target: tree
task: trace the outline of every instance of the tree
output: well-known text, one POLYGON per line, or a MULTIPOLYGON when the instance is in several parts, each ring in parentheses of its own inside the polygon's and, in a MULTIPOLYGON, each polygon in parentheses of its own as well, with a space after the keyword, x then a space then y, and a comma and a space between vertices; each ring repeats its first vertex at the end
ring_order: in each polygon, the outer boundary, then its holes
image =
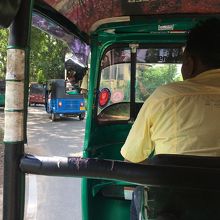
MULTIPOLYGON (((51 78, 63 78, 65 69, 64 63, 65 61, 65 55, 68 49, 68 47, 66 43, 62 41, 57 39, 50 35, 32 26, 31 37, 31 41, 30 64, 30 81, 44 82, 51 78)), ((8 33, 9 33, 8 29, 0 29, 0 79, 4 79, 6 72, 7 48, 8 33)))
POLYGON ((7 51, 7 45, 8 33, 8 29, 0 29, 0 79, 4 79, 6 74, 6 67, 7 51))
POLYGON ((177 75, 177 64, 173 64, 157 65, 154 64, 144 68, 143 69, 140 65, 138 69, 137 68, 137 72, 136 93, 136 98, 141 101, 144 101, 158 86, 162 85, 176 81, 180 81, 181 79, 182 78, 177 75))
POLYGON ((30 66, 30 81, 36 81, 40 82, 45 81, 52 78, 64 78, 64 74, 65 68, 64 64, 65 62, 65 55, 68 49, 67 44, 64 42, 55 38, 47 33, 43 32, 36 28, 32 27, 31 39, 31 43, 30 66))

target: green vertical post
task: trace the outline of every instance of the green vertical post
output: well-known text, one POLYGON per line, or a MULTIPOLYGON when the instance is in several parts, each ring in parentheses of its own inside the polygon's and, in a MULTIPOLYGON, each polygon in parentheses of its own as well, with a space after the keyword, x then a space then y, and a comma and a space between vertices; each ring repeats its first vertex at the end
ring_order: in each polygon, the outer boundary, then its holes
POLYGON ((29 70, 30 35, 32 14, 32 0, 22 0, 21 3, 20 8, 10 28, 9 40, 9 44, 7 52, 7 62, 6 85, 5 112, 5 120, 4 141, 5 145, 4 168, 4 181, 3 204, 3 220, 23 220, 24 215, 25 179, 25 174, 20 171, 19 166, 21 156, 24 154, 24 144, 26 140, 27 107, 27 101, 29 78, 28 79, 29 70))

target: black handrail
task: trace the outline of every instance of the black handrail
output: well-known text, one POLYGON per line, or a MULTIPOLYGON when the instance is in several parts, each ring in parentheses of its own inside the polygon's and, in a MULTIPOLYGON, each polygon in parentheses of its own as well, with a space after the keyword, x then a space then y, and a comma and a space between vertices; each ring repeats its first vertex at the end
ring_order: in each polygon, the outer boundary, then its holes
POLYGON ((146 165, 140 164, 136 164, 120 161, 97 159, 91 159, 89 158, 85 159, 77 157, 47 157, 26 155, 21 159, 20 166, 21 170, 26 173, 53 176, 65 176, 97 178, 106 179, 112 179, 135 183, 138 184, 159 187, 177 187, 193 189, 216 190, 220 190, 220 168, 211 168, 187 166, 165 165, 154 165, 150 164, 146 165))

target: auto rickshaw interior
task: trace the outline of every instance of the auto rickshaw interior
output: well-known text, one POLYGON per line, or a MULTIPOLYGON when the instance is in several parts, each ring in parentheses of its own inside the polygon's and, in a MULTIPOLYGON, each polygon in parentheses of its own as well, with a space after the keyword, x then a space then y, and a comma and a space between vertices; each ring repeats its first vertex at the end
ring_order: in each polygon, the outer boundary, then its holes
MULTIPOLYGON (((120 150, 139 111, 143 103, 158 86, 172 82, 182 80, 181 71, 182 56, 187 32, 200 20, 207 19, 209 16, 184 16, 172 15, 174 16, 148 17, 132 17, 124 22, 115 22, 103 24, 96 29, 91 35, 91 47, 92 53, 90 74, 92 75, 90 79, 94 79, 94 85, 90 84, 90 97, 94 94, 92 91, 98 91, 95 100, 89 104, 94 106, 91 113, 94 119, 91 123, 91 131, 86 133, 89 142, 84 145, 84 157, 104 159, 124 160, 120 154, 120 150)), ((179 219, 215 219, 216 215, 220 216, 216 203, 219 193, 214 192, 210 192, 210 190, 188 189, 173 185, 169 187, 151 187, 149 198, 148 208, 153 210, 149 219, 156 219, 157 214, 164 211, 175 210, 179 215, 179 219)), ((131 184, 117 181, 95 180, 85 178, 83 181, 84 197, 84 206, 85 219, 92 219, 96 220, 129 219, 129 209, 132 189, 136 186, 131 184), (97 210, 103 210, 98 213, 97 210)), ((193 156, 188 165, 193 167, 196 160, 193 156)))
POLYGON ((155 89, 160 85, 176 81, 182 80, 181 71, 181 62, 187 31, 200 20, 195 17, 189 18, 179 17, 169 18, 147 18, 139 17, 123 23, 115 23, 105 24, 101 26, 94 32, 92 36, 91 48, 92 52, 90 73, 94 80, 94 84, 91 83, 90 95, 94 94, 92 90, 97 91, 96 99, 93 100, 93 106, 92 113, 95 119, 91 124, 92 128, 92 135, 89 135, 89 148, 84 150, 86 157, 100 157, 100 151, 103 158, 113 159, 122 159, 119 152, 137 115, 139 110, 144 102, 155 89))
MULTIPOLYGON (((60 31, 52 25, 44 25, 51 19, 62 25, 62 30, 69 30, 63 36, 72 46, 77 55, 82 55, 85 51, 89 52, 88 45, 82 43, 79 47, 74 47, 75 43, 80 38, 91 45, 91 59, 89 83, 88 106, 85 137, 83 152, 84 161, 94 158, 98 161, 102 159, 109 159, 112 164, 111 172, 116 174, 114 180, 104 180, 104 174, 98 177, 93 173, 89 174, 81 173, 84 177, 82 182, 83 220, 128 220, 132 190, 137 184, 143 184, 152 189, 149 195, 147 208, 152 209, 152 214, 148 219, 156 219, 159 212, 167 211, 176 211, 180 218, 186 220, 220 219, 219 202, 219 188, 220 182, 219 173, 219 158, 201 158, 186 156, 180 157, 173 155, 152 156, 152 165, 148 166, 140 165, 148 170, 150 179, 146 178, 146 181, 122 182, 118 180, 126 181, 132 176, 138 176, 131 172, 139 172, 133 164, 125 164, 129 169, 122 175, 114 166, 115 160, 123 160, 120 150, 143 103, 158 85, 180 79, 179 61, 185 42, 187 32, 200 20, 219 15, 220 11, 218 0, 185 1, 149 1, 143 0, 109 1, 108 7, 101 7, 107 1, 79 1, 49 0, 23 1, 0 1, 0 25, 7 28, 13 21, 11 33, 9 39, 9 47, 15 55, 14 49, 23 49, 26 71, 19 71, 24 78, 26 85, 23 93, 27 93, 28 79, 28 55, 29 45, 28 36, 32 6, 33 4, 32 24, 52 33, 59 37, 60 31), (166 80, 157 80, 165 77, 164 70, 168 73, 172 72, 166 80), (39 15, 44 17, 44 21, 36 17, 39 15), (120 174, 128 179, 120 178, 120 174), (86 178, 91 176, 97 179, 86 178), (171 55, 172 59, 168 59, 171 55)), ((24 108, 9 112, 15 117, 20 112, 22 126, 6 129, 4 140, 6 147, 6 166, 4 190, 4 216, 15 219, 23 219, 24 197, 24 175, 27 173, 53 175, 74 176, 75 169, 62 174, 59 169, 62 163, 56 163, 52 171, 46 162, 57 161, 56 158, 47 158, 43 161, 34 157, 27 159, 28 155, 24 155, 25 128, 20 139, 13 139, 15 135, 11 132, 25 127, 27 109, 24 104, 24 108), (38 166, 43 169, 38 171, 38 166)), ((12 80, 15 89, 11 91, 13 95, 20 91, 17 85, 23 85, 23 80, 12 80)), ((20 64, 19 59, 9 59, 11 65, 20 64)), ((65 158, 67 168, 73 168, 69 162, 69 158, 65 158)), ((16 79, 16 74, 10 74, 9 81, 12 76, 16 79)), ((77 163, 75 167, 79 170, 81 164, 77 163)), ((88 54, 82 60, 87 61, 88 54)), ((6 101, 10 97, 6 94, 6 101)), ((74 199, 74 195, 69 197, 74 199)))

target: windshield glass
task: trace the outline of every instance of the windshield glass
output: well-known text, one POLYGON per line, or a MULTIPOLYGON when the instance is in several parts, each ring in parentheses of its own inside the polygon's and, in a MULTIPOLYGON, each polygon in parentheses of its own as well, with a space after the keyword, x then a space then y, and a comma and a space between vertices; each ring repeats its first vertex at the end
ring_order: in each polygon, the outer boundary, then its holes
POLYGON ((101 74, 99 90, 97 115, 100 122, 110 121, 129 120, 130 118, 130 109, 132 92, 135 97, 134 109, 135 118, 143 103, 153 92, 157 87, 169 83, 182 80, 181 71, 182 48, 180 47, 164 48, 150 48, 152 47, 137 49, 133 60, 131 60, 131 48, 117 48, 111 49, 105 53, 101 62, 101 74), (135 70, 131 71, 131 63, 133 62, 135 66, 135 70), (132 88, 132 74, 134 82, 134 88, 132 88))
POLYGON ((30 94, 44 94, 45 92, 45 88, 43 84, 39 84, 35 83, 37 84, 31 84, 30 87, 30 94))

